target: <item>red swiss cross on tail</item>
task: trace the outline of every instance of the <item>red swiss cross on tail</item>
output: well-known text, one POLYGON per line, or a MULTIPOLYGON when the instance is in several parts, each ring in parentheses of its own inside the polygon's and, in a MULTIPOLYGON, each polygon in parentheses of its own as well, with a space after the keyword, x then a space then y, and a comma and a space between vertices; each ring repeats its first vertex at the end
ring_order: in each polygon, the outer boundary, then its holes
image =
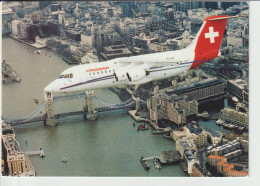
POLYGON ((205 33, 205 38, 210 38, 210 43, 215 43, 215 37, 218 37, 219 36, 219 32, 214 32, 213 28, 214 30, 214 27, 209 27, 209 33, 205 33))
POLYGON ((194 57, 194 61, 191 66, 190 69, 194 68, 198 68, 201 64, 218 56, 219 50, 221 43, 224 31, 226 26, 227 20, 227 19, 231 17, 225 15, 221 16, 212 16, 207 18, 204 22, 196 37, 193 42, 191 47, 194 47, 195 56, 194 57))

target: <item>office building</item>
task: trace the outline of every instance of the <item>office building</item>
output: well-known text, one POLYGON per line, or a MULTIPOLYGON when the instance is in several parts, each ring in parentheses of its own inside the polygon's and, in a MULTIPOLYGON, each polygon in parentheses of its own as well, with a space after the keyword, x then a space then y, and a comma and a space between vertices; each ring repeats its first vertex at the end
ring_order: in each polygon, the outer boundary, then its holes
POLYGON ((132 54, 130 50, 123 44, 119 45, 115 45, 109 46, 104 47, 103 51, 104 52, 99 54, 106 60, 108 60, 120 57, 128 57, 132 55, 130 54, 132 54))
POLYGON ((55 12, 61 10, 61 4, 51 4, 50 7, 51 12, 55 12))
POLYGON ((50 35, 49 28, 47 24, 33 24, 29 26, 28 27, 28 39, 30 39, 32 41, 36 42, 36 38, 37 36, 41 38, 46 37, 50 35))
POLYGON ((166 119, 171 121, 178 125, 186 123, 188 118, 189 117, 198 113, 198 105, 197 101, 187 101, 185 96, 178 96, 174 95, 172 96, 168 96, 164 94, 159 94, 154 96, 147 100, 147 107, 150 112, 150 119, 156 121, 156 122, 160 119, 166 119))
POLYGON ((197 147, 201 147, 207 145, 207 135, 205 131, 200 127, 195 126, 191 124, 189 124, 185 126, 184 129, 186 132, 187 137, 191 137, 194 141, 194 142, 197 147))
POLYGON ((189 32, 187 30, 181 35, 183 36, 178 37, 173 39, 173 41, 177 43, 178 47, 181 49, 187 47, 190 43, 191 45, 192 40, 196 37, 191 36, 189 32))
POLYGON ((150 44, 152 43, 159 42, 159 37, 155 36, 157 37, 152 38, 149 36, 147 36, 143 33, 138 36, 134 36, 133 39, 133 45, 137 47, 148 49, 150 44))
POLYGON ((192 167, 192 174, 190 174, 194 177, 211 177, 211 173, 206 169, 202 167, 199 163, 194 163, 192 167))
POLYGON ((136 10, 137 9, 136 4, 135 2, 123 2, 122 5, 122 18, 127 18, 125 17, 133 18, 136 10))
POLYGON ((249 121, 248 113, 244 113, 236 110, 235 109, 225 108, 221 110, 222 115, 221 118, 226 121, 240 125, 244 127, 248 127, 249 121))
POLYGON ((225 157, 224 155, 229 154, 231 152, 233 152, 239 150, 241 148, 240 143, 239 141, 235 140, 232 141, 225 144, 214 148, 210 150, 210 154, 220 156, 224 156, 226 159, 230 157, 229 156, 225 157))
POLYGON ((65 30, 66 37, 75 41, 81 41, 81 34, 79 32, 71 30, 67 30, 66 32, 65 30))
POLYGON ((2 135, 3 152, 4 156, 5 164, 7 167, 8 171, 8 175, 12 175, 12 176, 21 174, 25 172, 26 170, 26 166, 24 153, 21 150, 18 142, 16 141, 15 136, 14 134, 9 134, 5 135, 2 135))
POLYGON ((187 95, 187 101, 190 101, 195 100, 201 103, 201 102, 205 102, 219 97, 223 97, 224 93, 224 83, 223 83, 216 79, 210 79, 201 82, 195 83, 189 86, 181 87, 176 89, 168 90, 165 92, 169 95, 175 94, 181 96, 185 95, 186 97, 187 95))
POLYGON ((231 80, 227 81, 227 90, 234 95, 240 99, 248 100, 248 94, 247 97, 246 96, 246 92, 248 93, 248 84, 245 80, 237 79, 235 80, 231 80), (244 95, 244 99, 243 96, 243 91, 245 92, 244 95))
POLYGON ((11 23, 13 19, 14 15, 14 14, 11 8, 6 8, 8 9, 3 9, 2 12, 2 35, 3 35, 11 33, 11 23))
POLYGON ((35 11, 37 12, 33 12, 31 16, 31 18, 33 22, 33 24, 39 23, 42 17, 42 15, 41 11, 35 11))
MULTIPOLYGON (((193 150, 191 151, 196 152, 197 150, 197 148, 192 138, 184 137, 186 138, 178 139, 176 142, 176 151, 177 149, 180 154, 183 159, 185 155, 185 151, 188 150, 193 150)), ((190 159, 192 158, 194 159, 195 157, 194 155, 194 157, 190 157, 190 159)))
POLYGON ((58 21, 54 20, 50 21, 47 22, 49 29, 50 33, 55 36, 60 36, 60 27, 58 21))
POLYGON ((195 163, 198 163, 197 156, 197 148, 193 140, 193 139, 187 137, 187 138, 180 139, 176 141, 176 151, 177 149, 183 159, 188 169, 188 173, 191 174, 192 174, 192 168, 195 163))

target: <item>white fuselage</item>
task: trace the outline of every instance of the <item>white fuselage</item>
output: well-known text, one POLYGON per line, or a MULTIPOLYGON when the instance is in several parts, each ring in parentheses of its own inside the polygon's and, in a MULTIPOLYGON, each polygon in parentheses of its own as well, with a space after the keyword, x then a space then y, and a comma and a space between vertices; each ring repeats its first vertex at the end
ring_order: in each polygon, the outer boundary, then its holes
POLYGON ((72 92, 83 91, 102 88, 123 85, 137 85, 156 80, 168 78, 176 75, 193 68, 197 68, 202 64, 220 55, 219 50, 228 18, 233 18, 226 15, 221 16, 213 16, 206 18, 192 43, 184 49, 176 51, 170 51, 144 55, 113 59, 105 62, 101 62, 97 63, 80 65, 72 67, 66 70, 54 81, 47 86, 44 90, 46 92, 72 92))
POLYGON ((45 88, 45 92, 76 92, 96 89, 117 86, 121 85, 138 84, 146 83, 155 80, 163 79, 171 77, 183 72, 190 68, 194 58, 193 51, 190 51, 188 47, 182 50, 165 52, 135 56, 124 58, 118 58, 103 62, 88 64, 83 64, 72 67, 68 69, 61 73, 61 78, 59 78, 54 81, 45 88), (150 73, 138 81, 130 82, 129 79, 121 80, 117 81, 114 74, 120 72, 124 73, 128 72, 132 70, 134 71, 141 68, 143 68, 150 73), (118 62, 122 59, 133 60, 146 60, 146 61, 158 59, 158 61, 163 60, 171 60, 172 64, 163 65, 159 64, 155 66, 148 63, 124 63, 118 62))

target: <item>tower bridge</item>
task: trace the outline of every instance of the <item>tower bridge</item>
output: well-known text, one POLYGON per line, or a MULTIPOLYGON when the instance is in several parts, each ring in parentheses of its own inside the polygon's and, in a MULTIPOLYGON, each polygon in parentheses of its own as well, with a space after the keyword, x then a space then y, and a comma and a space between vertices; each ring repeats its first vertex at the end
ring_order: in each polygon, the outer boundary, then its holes
POLYGON ((93 95, 95 93, 92 91, 86 91, 88 92, 73 94, 61 95, 53 97, 51 94, 45 94, 45 100, 31 113, 24 117, 15 119, 3 118, 4 121, 14 126, 19 125, 43 121, 48 125, 53 126, 57 124, 57 119, 69 116, 84 115, 86 119, 95 120, 98 112, 104 112, 116 110, 132 109, 132 108, 136 107, 140 108, 140 103, 147 103, 143 100, 133 98, 121 103, 109 103, 104 100, 97 97, 93 95), (80 98, 85 98, 86 105, 83 110, 79 111, 69 112, 57 114, 54 113, 54 102, 66 101, 80 98))

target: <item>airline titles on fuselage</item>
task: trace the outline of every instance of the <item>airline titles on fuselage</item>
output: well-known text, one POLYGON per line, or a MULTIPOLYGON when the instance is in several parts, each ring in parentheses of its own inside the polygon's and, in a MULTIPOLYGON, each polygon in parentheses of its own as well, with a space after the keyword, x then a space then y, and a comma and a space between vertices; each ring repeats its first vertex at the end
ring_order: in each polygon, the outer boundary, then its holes
POLYGON ((97 71, 106 70, 110 68, 108 67, 101 67, 99 68, 87 69, 86 72, 90 72, 97 71))

